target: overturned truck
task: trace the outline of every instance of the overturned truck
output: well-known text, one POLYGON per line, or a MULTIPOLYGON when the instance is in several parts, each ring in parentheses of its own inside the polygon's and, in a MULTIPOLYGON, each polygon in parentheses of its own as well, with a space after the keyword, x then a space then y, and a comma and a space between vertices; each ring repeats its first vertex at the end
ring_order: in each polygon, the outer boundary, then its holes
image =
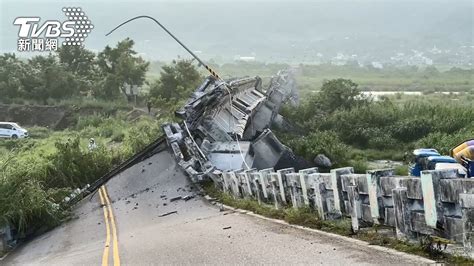
POLYGON ((247 77, 223 81, 210 76, 200 85, 188 100, 182 109, 176 113, 184 122, 166 124, 162 125, 168 144, 171 148, 180 166, 186 171, 193 181, 201 181, 207 178, 212 178, 222 172, 236 170, 264 169, 269 168, 280 169, 292 166, 296 169, 308 167, 308 163, 294 154, 290 149, 281 143, 270 129, 272 125, 284 126, 284 120, 279 113, 281 107, 285 102, 298 103, 298 97, 295 81, 290 70, 285 70, 280 72, 270 80, 268 88, 263 89, 261 77, 247 77))

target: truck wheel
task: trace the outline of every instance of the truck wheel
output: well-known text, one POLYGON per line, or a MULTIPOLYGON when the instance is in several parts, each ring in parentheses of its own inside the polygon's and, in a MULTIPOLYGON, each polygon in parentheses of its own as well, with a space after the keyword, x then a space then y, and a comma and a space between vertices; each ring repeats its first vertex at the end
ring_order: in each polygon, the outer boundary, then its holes
POLYGON ((14 134, 14 135, 11 136, 12 139, 18 139, 18 136, 14 134))

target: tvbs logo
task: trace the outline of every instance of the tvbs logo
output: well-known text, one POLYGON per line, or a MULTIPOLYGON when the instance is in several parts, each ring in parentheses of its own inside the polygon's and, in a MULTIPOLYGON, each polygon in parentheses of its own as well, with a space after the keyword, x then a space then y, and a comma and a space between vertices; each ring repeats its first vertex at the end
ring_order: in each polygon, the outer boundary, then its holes
POLYGON ((19 26, 18 40, 17 51, 56 51, 58 47, 58 40, 59 38, 63 39, 62 45, 75 46, 83 46, 83 43, 94 27, 93 25, 81 8, 73 7, 66 7, 62 9, 68 20, 62 22, 57 20, 48 20, 42 23, 40 22, 41 18, 39 17, 17 17, 12 24, 19 26))

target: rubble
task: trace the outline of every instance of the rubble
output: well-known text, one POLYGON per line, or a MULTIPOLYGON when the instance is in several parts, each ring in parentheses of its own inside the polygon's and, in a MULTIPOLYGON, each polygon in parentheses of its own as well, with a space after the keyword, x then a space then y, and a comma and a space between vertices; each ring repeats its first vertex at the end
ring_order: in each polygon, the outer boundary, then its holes
POLYGON ((315 165, 319 167, 330 168, 332 166, 332 162, 331 161, 328 157, 323 154, 318 154, 314 159, 313 161, 315 165))
POLYGON ((188 195, 181 198, 185 201, 187 201, 194 198, 196 196, 192 195, 188 195))
POLYGON ((170 211, 172 212, 169 212, 159 215, 159 217, 164 217, 172 214, 176 214, 179 212, 175 211, 170 211))
POLYGON ((170 198, 170 202, 173 202, 179 200, 183 199, 182 198, 181 196, 177 196, 179 197, 170 198))

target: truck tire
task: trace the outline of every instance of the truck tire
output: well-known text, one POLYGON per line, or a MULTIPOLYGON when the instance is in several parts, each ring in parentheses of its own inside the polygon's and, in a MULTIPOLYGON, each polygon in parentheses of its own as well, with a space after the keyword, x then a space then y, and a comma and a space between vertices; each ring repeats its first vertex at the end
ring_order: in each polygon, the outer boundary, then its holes
POLYGON ((14 134, 10 137, 13 139, 18 139, 18 136, 15 134, 14 134))

